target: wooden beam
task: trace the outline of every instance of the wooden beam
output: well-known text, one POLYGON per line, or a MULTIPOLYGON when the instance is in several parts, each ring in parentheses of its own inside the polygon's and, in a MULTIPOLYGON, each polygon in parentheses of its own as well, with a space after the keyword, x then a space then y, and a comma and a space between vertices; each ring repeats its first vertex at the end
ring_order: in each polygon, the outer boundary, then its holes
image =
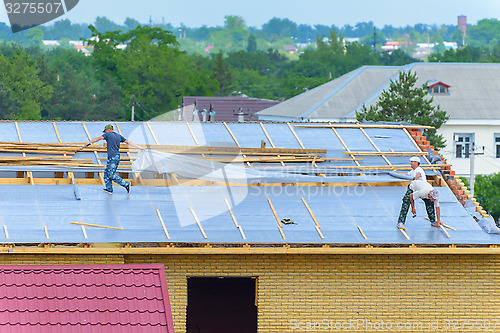
POLYGON ((3 227, 6 239, 9 239, 9 235, 8 230, 6 225, 3 225, 3 227))
POLYGON ((304 198, 301 198, 301 199, 309 213, 311 217, 316 225, 316 226, 319 230, 321 227, 317 221, 317 220, 314 215, 308 204, 304 198))
POLYGON ((88 236, 84 225, 81 225, 81 228, 85 239, 88 239, 88 236))
POLYGON ((449 238, 450 238, 450 236, 448 232, 444 228, 441 224, 439 227, 442 232, 449 238))
POLYGON ((407 240, 410 240, 410 238, 405 231, 406 230, 400 229, 398 227, 398 229, 403 235, 407 240))
MULTIPOLYGON (((84 129, 89 141, 92 140, 87 128, 85 122, 82 122, 82 125, 84 129)), ((98 175, 102 185, 104 186, 105 185, 104 176, 103 172, 99 172, 98 175)), ((99 159, 99 157, 97 151, 94 150, 94 154, 97 161, 98 165, 102 165, 99 159)))
POLYGON ((340 135, 334 127, 332 127, 332 129, 335 134, 341 143, 344 148, 348 152, 351 157, 351 158, 356 165, 356 166, 361 167, 361 166, 353 154, 350 154, 350 149, 349 149, 344 141, 340 135))
POLYGON ((294 130, 290 123, 287 123, 288 126, 293 135, 299 144, 302 149, 306 149, 305 148, 301 141, 294 130))
MULTIPOLYGON (((261 122, 260 121, 260 126, 266 137, 272 148, 275 148, 275 146, 271 138, 265 128, 263 123, 261 122)), ((281 165, 284 166, 286 166, 285 165, 284 161, 281 161, 281 165)), ((280 157, 280 155, 277 156, 280 157)))
POLYGON ((364 233, 360 226, 358 224, 357 228, 360 233, 365 240, 367 239, 367 237, 364 233))
POLYGON ((170 239, 170 238, 169 234, 167 230, 164 222, 160 212, 159 209, 156 209, 156 213, 161 224, 166 237, 168 238, 166 239, 170 239))
MULTIPOLYGON (((31 171, 27 171, 26 174, 27 179, 29 184, 34 185, 35 185, 33 175, 31 171)), ((15 122, 16 131, 17 133, 19 142, 21 143, 23 142, 22 139, 19 128, 18 123, 19 122, 15 122)), ((24 152, 22 153, 23 157, 26 157, 26 153, 24 152)))
POLYGON ((207 236, 199 220, 192 207, 190 206, 189 208, 199 228, 204 238, 207 239, 207 236))
POLYGON ((47 226, 43 225, 45 226, 43 226, 46 238, 47 239, 49 239, 49 235, 48 231, 47 226))
POLYGON ((123 228, 110 226, 100 225, 87 223, 75 222, 70 222, 70 224, 80 225, 85 226, 95 227, 104 228, 120 230, 123 230, 123 228))
MULTIPOLYGON (((242 148, 241 147, 238 141, 229 127, 226 122, 223 122, 223 124, 226 129, 229 133, 235 143, 238 148, 242 148)), ((251 166, 250 162, 248 161, 246 161, 247 166, 251 166)), ((247 156, 244 154, 241 155, 245 158, 247 156)))
POLYGON ((236 227, 240 232, 241 235, 243 239, 246 239, 246 237, 240 225, 239 225, 233 212, 229 202, 227 198, 223 198, 225 199, 226 206, 227 206, 233 221, 236 227))
MULTIPOLYGON (((134 177, 138 184, 143 184, 142 177, 140 173, 136 172, 132 174, 134 175, 134 177)), ((115 123, 116 127, 119 133, 119 134, 123 136, 123 134, 118 123, 116 121, 115 123)), ((129 159, 132 159, 132 157, 129 150, 126 153, 129 159)))
MULTIPOLYGON (((360 128, 360 130, 365 136, 376 150, 380 153, 381 151, 378 147, 368 135, 364 129, 362 128, 360 128)), ((387 164, 389 165, 393 164, 385 157, 387 156, 382 155, 382 157, 387 164)))
POLYGON ((283 247, 267 247, 263 246, 257 247, 215 247, 211 248, 197 247, 165 247, 113 248, 108 247, 96 248, 66 247, 45 248, 31 247, 24 247, 20 245, 10 248, 0 248, 0 252, 8 252, 12 254, 25 255, 35 254, 40 255, 68 254, 89 255, 121 255, 125 254, 136 255, 191 255, 195 256, 206 255, 275 255, 279 256, 288 255, 413 255, 429 255, 433 256, 438 255, 500 255, 500 247, 489 247, 481 245, 474 247, 412 247, 397 245, 390 247, 283 247))
POLYGON ((186 122, 187 127, 196 145, 196 146, 200 146, 200 145, 195 135, 195 134, 190 125, 189 122, 186 122))
MULTIPOLYGON (((67 173, 68 179, 69 179, 71 184, 76 185, 76 181, 74 175, 72 171, 70 171, 67 173)), ((60 137, 57 126, 54 120, 53 125, 59 143, 62 143, 61 137, 60 137)), ((66 154, 62 155, 65 157, 68 155, 66 154)))

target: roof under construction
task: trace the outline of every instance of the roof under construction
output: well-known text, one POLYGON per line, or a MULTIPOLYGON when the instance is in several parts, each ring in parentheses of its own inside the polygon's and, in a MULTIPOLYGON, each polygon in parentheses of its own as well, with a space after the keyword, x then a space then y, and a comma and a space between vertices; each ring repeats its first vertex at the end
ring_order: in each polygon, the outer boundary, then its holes
POLYGON ((11 244, 151 243, 300 244, 499 244, 500 237, 483 231, 463 205, 454 188, 447 181, 450 167, 444 164, 431 164, 422 151, 414 131, 418 126, 389 125, 258 123, 185 123, 175 122, 113 123, 115 130, 134 142, 166 155, 162 171, 132 169, 131 164, 137 157, 137 150, 123 145, 121 151, 122 162, 117 172, 134 182, 131 193, 117 187, 112 196, 102 191, 103 172, 106 161, 105 146, 96 144, 82 150, 83 143, 101 135, 106 122, 2 122, 0 126, 0 220, 0 242, 11 244), (424 203, 417 200, 417 218, 408 218, 406 233, 395 228, 401 202, 409 181, 395 176, 393 170, 409 170, 409 156, 419 155, 428 178, 439 191, 442 221, 450 228, 432 228, 426 218, 424 203), (218 165, 235 165, 246 173, 244 181, 234 178, 213 178, 218 165), (194 175, 187 161, 198 163, 208 170, 194 175))

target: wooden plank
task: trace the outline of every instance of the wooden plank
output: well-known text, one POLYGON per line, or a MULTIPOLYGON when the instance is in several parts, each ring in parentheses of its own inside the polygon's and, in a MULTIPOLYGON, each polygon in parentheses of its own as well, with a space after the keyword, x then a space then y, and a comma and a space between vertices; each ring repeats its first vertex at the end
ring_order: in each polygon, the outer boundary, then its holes
POLYGON ((88 236, 84 225, 81 225, 81 228, 85 239, 88 239, 88 236))
POLYGON ((360 226, 358 224, 357 228, 364 239, 366 240, 367 238, 360 226))
POLYGON ((276 212, 270 199, 271 198, 267 198, 268 203, 276 220, 279 227, 282 228, 283 228, 283 226, 276 212))
POLYGON ((316 225, 316 226, 319 230, 321 227, 317 221, 317 220, 314 215, 308 204, 305 199, 306 198, 301 198, 301 199, 309 213, 311 217, 316 225))
POLYGON ((170 238, 169 234, 167 230, 164 222, 160 212, 159 209, 156 209, 156 213, 161 224, 165 234, 168 240, 169 238, 170 240, 170 238))
POLYGON ((350 154, 350 149, 349 149, 344 141, 340 135, 334 127, 332 127, 332 129, 335 134, 343 146, 350 155, 352 160, 353 160, 356 165, 356 166, 361 167, 361 166, 357 160, 354 155, 350 154))
POLYGON ((239 229, 239 226, 236 219, 231 207, 227 198, 224 198, 225 200, 226 205, 229 211, 233 221, 237 229, 238 227, 239 229))
MULTIPOLYGON (((450 229, 454 231, 456 231, 456 229, 450 226, 446 225, 443 223, 442 226, 446 228, 450 229)), ((431 220, 427 217, 424 218, 429 221, 431 220)))
POLYGON ((200 145, 189 123, 190 122, 186 122, 187 127, 196 145, 196 146, 200 146, 200 145))
POLYGON ((400 229, 398 227, 398 229, 403 235, 407 240, 410 240, 410 238, 405 231, 406 230, 400 229))
POLYGON ((229 127, 226 122, 223 122, 223 124, 226 129, 229 133, 233 140, 237 146, 238 148, 242 148, 241 147, 238 141, 229 127))
MULTIPOLYGON (((261 121, 260 124, 261 128, 265 135, 272 148, 275 148, 275 146, 271 138, 265 128, 263 123, 261 121)), ((284 161, 280 161, 281 165, 284 166, 286 166, 285 165, 284 161)), ((282 156, 278 155, 276 156, 280 157, 282 156)))
POLYGON ((159 142, 149 122, 146 122, 146 124, 154 140, 156 145, 160 144, 159 143, 159 142))
MULTIPOLYGON (((226 129, 229 133, 233 140, 239 149, 240 148, 242 147, 240 145, 233 133, 229 127, 226 122, 223 122, 223 124, 226 129)), ((246 161, 247 166, 251 166, 250 162, 248 161, 246 161)), ((245 158, 247 156, 244 154, 241 155, 245 158)))
POLYGON ((246 237, 241 226, 238 223, 234 214, 227 198, 225 198, 226 206, 227 206, 233 221, 236 227, 240 232, 241 235, 243 239, 246 239, 246 237))
POLYGON ((450 238, 450 236, 448 232, 446 230, 441 224, 439 227, 442 232, 449 238, 450 238))
POLYGON ((110 226, 100 225, 87 223, 75 222, 71 221, 70 224, 80 225, 93 227, 106 228, 110 229, 123 230, 123 228, 110 226))
POLYGON ((204 238, 207 239, 207 235, 206 235, 204 230, 192 207, 190 206, 189 208, 199 228, 204 238))
MULTIPOLYGON (((27 171, 26 174, 27 179, 29 184, 34 185, 35 185, 33 175, 31 171, 27 171)), ((15 122, 16 131, 17 133, 19 142, 21 143, 23 142, 22 139, 19 128, 18 123, 19 122, 15 122)), ((26 153, 24 152, 22 153, 23 157, 26 157, 26 153)))
MULTIPOLYGON (((82 122, 82 125, 84 129, 89 141, 93 139, 91 137, 86 126, 85 122, 82 122)), ((101 181, 102 185, 105 185, 104 176, 103 172, 99 172, 98 174, 99 178, 101 181)), ((94 150, 94 154, 97 161, 98 165, 102 165, 99 159, 99 157, 97 151, 94 150)))
POLYGON ((49 239, 49 235, 48 231, 47 226, 43 225, 45 226, 43 226, 46 238, 47 239, 49 239))
MULTIPOLYGON (((360 130, 365 136, 376 150, 380 153, 381 151, 371 138, 369 136, 363 128, 360 128, 360 130)), ((385 157, 387 156, 382 155, 382 157, 388 165, 389 165, 393 164, 385 157)))
MULTIPOLYGON (((134 175, 134 177, 138 184, 143 184, 142 177, 140 173, 136 172, 132 174, 134 175)), ((118 123, 116 121, 115 123, 116 127, 120 135, 124 135, 123 134, 118 123)), ((132 159, 132 157, 129 150, 126 153, 129 159, 132 159)))
MULTIPOLYGON (((71 171, 70 170, 67 174, 68 178, 69 179, 71 184, 76 185, 76 181, 74 175, 75 174, 71 171)), ((62 141, 56 124, 54 120, 53 125, 54 129, 59 142, 60 143, 62 143, 62 141)), ((62 155, 66 157, 68 155, 66 154, 62 155)))
POLYGON ((3 225, 3 227, 6 239, 9 239, 9 235, 8 230, 6 225, 3 225))
POLYGON ((319 235, 321 239, 324 239, 325 238, 320 229, 318 226, 315 226, 315 228, 319 235))
POLYGON ((306 149, 305 148, 301 141, 297 135, 293 128, 290 124, 291 123, 287 123, 288 126, 293 135, 299 144, 302 149, 306 149))

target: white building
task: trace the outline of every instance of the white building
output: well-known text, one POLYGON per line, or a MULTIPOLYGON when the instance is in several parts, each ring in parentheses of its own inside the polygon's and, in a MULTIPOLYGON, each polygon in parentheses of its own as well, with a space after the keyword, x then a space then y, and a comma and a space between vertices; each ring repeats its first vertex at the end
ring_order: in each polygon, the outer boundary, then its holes
POLYGON ((364 105, 375 104, 383 90, 388 89, 392 80, 397 80, 400 71, 415 71, 418 78, 417 86, 426 85, 434 99, 433 105, 438 105, 451 116, 438 132, 446 139, 447 146, 440 151, 458 175, 469 176, 470 152, 474 144, 477 153, 485 153, 481 155, 475 155, 475 174, 488 174, 500 171, 500 64, 450 63, 416 63, 405 66, 364 66, 316 88, 267 109, 258 112, 259 120, 280 121, 329 121, 354 122, 356 112, 364 105))

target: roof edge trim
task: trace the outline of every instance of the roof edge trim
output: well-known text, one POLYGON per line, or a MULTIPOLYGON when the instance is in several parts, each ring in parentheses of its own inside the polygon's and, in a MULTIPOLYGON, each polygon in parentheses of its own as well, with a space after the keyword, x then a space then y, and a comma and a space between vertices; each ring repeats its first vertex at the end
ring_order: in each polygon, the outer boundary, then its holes
POLYGON ((270 247, 251 247, 245 248, 241 247, 229 248, 177 248, 173 247, 159 248, 23 248, 15 247, 0 253, 8 255, 13 254, 19 255, 26 254, 54 255, 54 254, 107 255, 139 255, 143 254, 152 255, 246 255, 250 254, 261 255, 289 255, 304 254, 317 255, 354 254, 367 255, 372 254, 377 255, 381 254, 388 255, 403 255, 423 254, 434 255, 457 254, 461 255, 466 254, 483 254, 500 255, 500 247, 490 247, 486 246, 478 247, 410 247, 407 245, 402 245, 403 247, 319 247, 315 248, 307 247, 302 248, 270 247))

